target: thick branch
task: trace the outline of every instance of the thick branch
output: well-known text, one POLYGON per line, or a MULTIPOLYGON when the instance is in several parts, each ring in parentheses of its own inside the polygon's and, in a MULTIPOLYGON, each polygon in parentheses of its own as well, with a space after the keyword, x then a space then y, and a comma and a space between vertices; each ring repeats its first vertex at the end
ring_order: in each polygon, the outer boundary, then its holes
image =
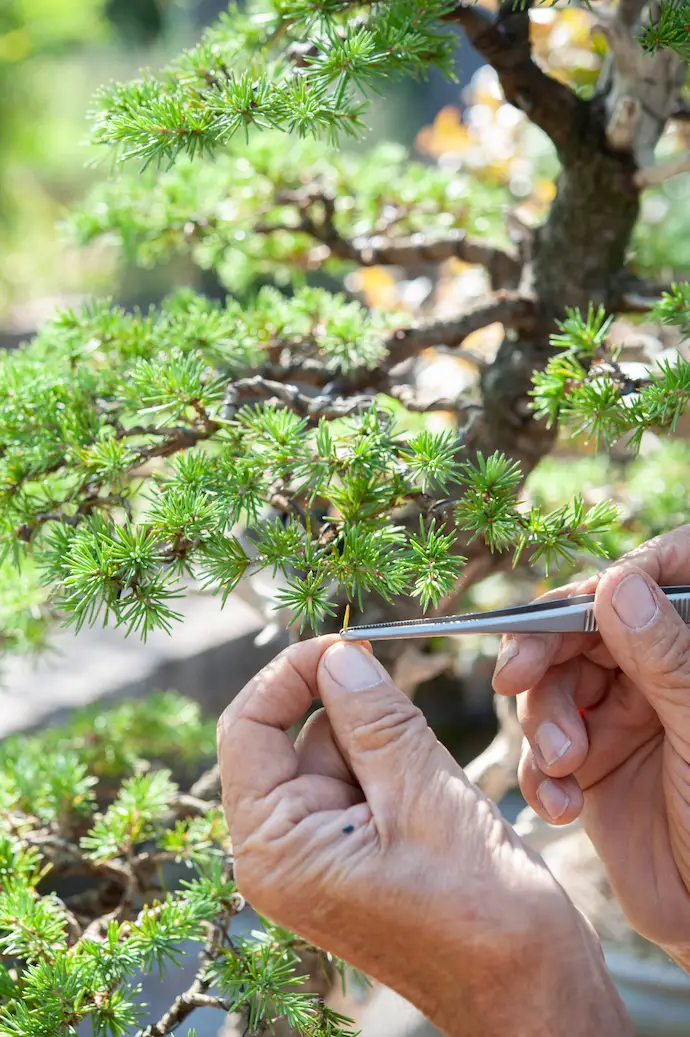
POLYGON ((504 11, 496 19, 472 2, 460 2, 446 18, 461 25, 474 48, 496 71, 507 101, 525 112, 529 119, 549 136, 562 156, 577 145, 578 128, 587 107, 568 87, 549 76, 537 65, 532 56, 529 38, 529 13, 527 9, 504 11))
POLYGON ((683 101, 678 101, 671 110, 670 114, 670 118, 682 122, 686 122, 690 121, 690 104, 683 101))
POLYGON ((385 369, 389 370, 396 365, 427 348, 440 345, 451 347, 457 346, 471 333, 496 322, 502 323, 513 329, 528 330, 535 316, 535 304, 533 299, 520 292, 498 292, 455 318, 435 321, 425 321, 399 329, 392 334, 389 345, 389 356, 385 363, 385 369))
MULTIPOLYGON (((685 75, 685 67, 679 56, 671 49, 659 48, 655 54, 644 51, 639 45, 638 30, 644 3, 640 0, 622 0, 615 9, 603 8, 598 11, 599 27, 609 44, 609 54, 603 70, 599 92, 604 101, 607 120, 605 130, 608 143, 616 150, 633 154, 637 167, 646 171, 654 165, 654 152, 667 120, 675 109, 685 75)), ((648 186, 644 179, 635 186, 648 186)))
POLYGON ((517 775, 523 740, 523 733, 517 715, 515 699, 496 695, 493 699, 499 727, 496 736, 485 750, 464 768, 467 776, 487 797, 497 802, 511 789, 517 785, 517 775))
POLYGON ((509 282, 517 283, 522 265, 514 252, 505 251, 468 236, 463 230, 457 229, 438 237, 417 233, 408 238, 394 239, 378 236, 354 239, 352 245, 358 262, 363 266, 378 265, 392 265, 406 267, 422 262, 439 263, 451 258, 456 258, 468 263, 481 265, 486 268, 493 283, 504 285, 509 282))
POLYGON ((672 286, 667 283, 659 283, 647 280, 627 271, 622 271, 616 280, 608 301, 608 307, 612 312, 623 313, 647 313, 661 302, 663 295, 670 292, 672 286))

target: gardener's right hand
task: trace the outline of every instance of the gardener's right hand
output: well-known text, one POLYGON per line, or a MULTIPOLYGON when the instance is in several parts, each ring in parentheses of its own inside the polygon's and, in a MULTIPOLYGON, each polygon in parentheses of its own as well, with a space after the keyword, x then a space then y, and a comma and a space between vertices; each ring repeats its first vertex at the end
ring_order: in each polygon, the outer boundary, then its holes
POLYGON ((219 724, 219 748, 224 806, 232 837, 238 887, 257 910, 353 964, 403 994, 451 1037, 590 1037, 593 1033, 629 1037, 629 1023, 605 967, 597 939, 540 860, 526 848, 437 740, 424 717, 365 648, 325 637, 291 646, 257 676, 228 707, 219 724), (326 707, 311 716, 294 745, 286 732, 301 719, 317 697, 326 707))
POLYGON ((632 925, 644 936, 661 946, 690 972, 690 631, 660 590, 659 585, 690 585, 690 525, 645 544, 591 581, 565 589, 569 595, 596 591, 595 609, 600 634, 527 635, 505 639, 493 682, 498 693, 518 695, 518 710, 529 747, 521 764, 521 788, 528 801, 544 819, 562 825, 579 815, 607 869, 612 886, 632 925))

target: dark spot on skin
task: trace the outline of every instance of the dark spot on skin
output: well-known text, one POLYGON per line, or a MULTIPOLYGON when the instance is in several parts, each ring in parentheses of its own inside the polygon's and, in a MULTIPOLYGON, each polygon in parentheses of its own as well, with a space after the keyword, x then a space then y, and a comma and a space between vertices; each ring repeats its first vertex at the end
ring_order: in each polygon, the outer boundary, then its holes
POLYGON ((350 834, 354 832, 355 828, 355 826, 351 824, 350 824, 346 826, 342 830, 344 834, 350 834))

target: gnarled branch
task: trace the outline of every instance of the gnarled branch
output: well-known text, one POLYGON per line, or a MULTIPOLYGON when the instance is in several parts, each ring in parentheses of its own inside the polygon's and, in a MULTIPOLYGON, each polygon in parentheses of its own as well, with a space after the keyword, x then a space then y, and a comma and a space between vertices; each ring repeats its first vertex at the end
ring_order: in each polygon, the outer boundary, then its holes
POLYGON ((528 330, 535 316, 535 303, 533 298, 522 292, 497 292, 456 317, 434 321, 424 321, 399 329, 392 333, 389 344, 389 355, 385 364, 386 371, 426 348, 441 345, 451 347, 459 345, 469 334, 493 323, 502 323, 514 329, 528 330))
POLYGON ((345 237, 335 228, 333 199, 323 192, 304 189, 300 191, 284 192, 279 195, 279 201, 297 204, 301 212, 300 222, 295 225, 272 223, 259 223, 253 228, 256 233, 270 234, 282 231, 306 233, 327 247, 332 256, 351 261, 361 266, 391 265, 407 268, 422 263, 437 264, 451 258, 457 258, 471 264, 483 265, 487 270, 493 288, 517 287, 522 266, 521 260, 516 250, 499 248, 467 235, 463 229, 455 228, 442 234, 416 233, 407 237, 392 237, 384 234, 364 235, 351 239, 345 237), (317 202, 323 209, 323 215, 316 219, 312 208, 317 202))
POLYGON ((444 19, 461 25, 473 47, 497 72, 506 100, 523 111, 533 123, 541 128, 551 139, 562 156, 577 143, 577 128, 586 111, 586 105, 566 86, 545 73, 533 59, 529 37, 529 12, 527 8, 516 10, 511 3, 503 6, 496 19, 474 3, 461 1, 444 19))

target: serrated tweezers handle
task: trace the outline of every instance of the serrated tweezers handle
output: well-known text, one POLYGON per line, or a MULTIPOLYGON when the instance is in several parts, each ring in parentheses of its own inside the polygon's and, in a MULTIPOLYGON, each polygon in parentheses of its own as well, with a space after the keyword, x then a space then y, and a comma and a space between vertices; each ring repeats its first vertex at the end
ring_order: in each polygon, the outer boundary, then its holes
MULTIPOLYGON (((400 639, 467 634, 491 634, 569 632, 597 632, 597 625, 593 607, 594 595, 582 595, 534 603, 524 606, 487 612, 359 626, 351 626, 341 631, 341 638, 350 641, 400 639)), ((684 622, 690 624, 690 586, 670 586, 661 588, 684 622)))

